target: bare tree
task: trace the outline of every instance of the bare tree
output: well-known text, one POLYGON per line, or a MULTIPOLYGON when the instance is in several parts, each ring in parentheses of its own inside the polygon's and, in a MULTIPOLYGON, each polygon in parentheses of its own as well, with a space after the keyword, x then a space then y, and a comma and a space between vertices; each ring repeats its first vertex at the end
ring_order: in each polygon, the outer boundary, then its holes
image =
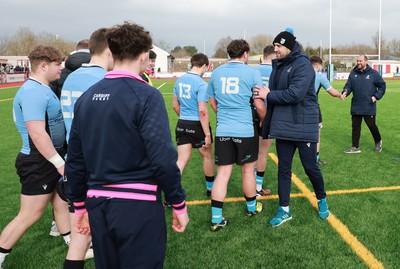
MULTIPOLYGON (((378 54, 379 52, 379 29, 372 38, 372 43, 375 50, 375 54, 378 54)), ((381 39, 381 54, 387 54, 388 50, 387 52, 386 40, 382 34, 381 39)))
POLYGON ((227 50, 226 52, 227 47, 232 40, 232 39, 229 35, 228 37, 222 38, 218 41, 216 46, 215 49, 215 53, 213 57, 218 58, 228 58, 227 50))
POLYGON ((31 31, 28 27, 20 27, 16 34, 10 38, 4 37, 0 39, 0 55, 11 55, 15 56, 24 55, 28 55, 31 49, 38 44, 51 45, 59 48, 64 55, 67 55, 76 48, 76 42, 68 41, 62 38, 55 34, 44 32, 37 35, 31 31))
POLYGON ((387 47, 388 49, 388 53, 393 56, 398 57, 400 57, 400 40, 398 39, 394 39, 389 42, 388 43, 387 47))
POLYGON ((261 54, 263 53, 263 49, 264 49, 266 45, 272 44, 273 38, 271 35, 260 34, 250 39, 249 43, 250 47, 250 52, 252 55, 261 54))
POLYGON ((5 35, 6 36, 0 36, 0 55, 5 55, 5 51, 8 43, 9 42, 9 38, 5 35))
POLYGON ((13 37, 8 43, 6 48, 5 55, 28 55, 29 51, 36 45, 37 45, 38 41, 34 33, 27 27, 21 27, 13 37))
POLYGON ((170 51, 171 49, 170 45, 165 41, 163 40, 157 40, 159 41, 155 42, 155 45, 162 49, 166 51, 170 51))

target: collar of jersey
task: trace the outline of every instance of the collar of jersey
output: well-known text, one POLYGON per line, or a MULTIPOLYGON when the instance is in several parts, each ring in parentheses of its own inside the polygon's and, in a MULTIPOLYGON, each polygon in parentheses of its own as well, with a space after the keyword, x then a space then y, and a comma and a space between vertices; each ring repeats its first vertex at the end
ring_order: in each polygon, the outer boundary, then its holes
POLYGON ((105 78, 113 79, 118 78, 131 78, 147 84, 149 84, 144 80, 140 77, 140 76, 127 71, 121 70, 111 70, 113 71, 109 71, 105 76, 105 78))
POLYGON ((229 60, 229 63, 233 63, 246 64, 244 62, 235 60, 231 60, 230 62, 229 60))
POLYGON ((199 74, 192 71, 189 71, 186 73, 198 76, 201 76, 199 74))
POLYGON ((48 85, 44 84, 38 80, 31 76, 30 75, 29 80, 31 80, 40 84, 49 88, 50 88, 48 85))

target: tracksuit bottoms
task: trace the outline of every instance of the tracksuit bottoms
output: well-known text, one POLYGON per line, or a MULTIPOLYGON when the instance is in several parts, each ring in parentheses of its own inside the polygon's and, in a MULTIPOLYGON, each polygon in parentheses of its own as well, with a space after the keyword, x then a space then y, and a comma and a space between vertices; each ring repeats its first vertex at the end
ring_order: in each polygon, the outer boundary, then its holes
POLYGON ((165 211, 161 202, 111 198, 113 199, 99 198, 87 198, 86 200, 92 236, 95 264, 96 269, 114 269, 141 268, 145 269, 150 268, 163 268, 163 264, 166 251, 166 232, 165 211))
POLYGON ((291 185, 292 167, 292 163, 294 154, 297 148, 298 149, 301 162, 302 162, 303 167, 313 186, 317 199, 321 199, 326 197, 326 193, 324 187, 324 182, 322 174, 318 165, 315 160, 317 152, 317 143, 313 143, 293 141, 278 139, 276 139, 276 146, 278 158, 278 184, 279 206, 289 206, 291 185))

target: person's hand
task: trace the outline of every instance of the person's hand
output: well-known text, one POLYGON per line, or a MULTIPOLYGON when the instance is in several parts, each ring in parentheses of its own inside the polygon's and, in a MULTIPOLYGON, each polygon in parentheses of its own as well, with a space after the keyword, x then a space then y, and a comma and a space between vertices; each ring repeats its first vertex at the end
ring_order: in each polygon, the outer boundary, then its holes
POLYGON ((173 209, 172 218, 172 228, 175 232, 179 232, 180 233, 184 232, 189 221, 189 218, 187 212, 177 215, 174 211, 173 209))
POLYGON ((211 135, 209 134, 205 136, 205 142, 202 146, 202 148, 207 149, 211 146, 211 135))
POLYGON ((88 214, 87 212, 84 214, 79 215, 77 214, 72 214, 73 221, 72 222, 74 227, 73 227, 77 233, 88 236, 91 235, 90 227, 89 223, 88 214))
POLYGON ((377 100, 375 96, 372 96, 371 99, 374 104, 377 100))
POLYGON ((342 94, 339 96, 339 100, 340 98, 343 102, 346 98, 347 97, 343 94, 342 94))
POLYGON ((61 166, 62 167, 57 168, 58 173, 62 176, 64 176, 64 174, 65 164, 61 166))
POLYGON ((259 99, 267 100, 266 99, 268 94, 270 93, 270 89, 268 87, 262 86, 254 86, 253 90, 253 94, 254 98, 259 99))
POLYGON ((347 90, 346 88, 342 93, 341 97, 339 98, 342 99, 344 101, 346 99, 348 91, 347 90))

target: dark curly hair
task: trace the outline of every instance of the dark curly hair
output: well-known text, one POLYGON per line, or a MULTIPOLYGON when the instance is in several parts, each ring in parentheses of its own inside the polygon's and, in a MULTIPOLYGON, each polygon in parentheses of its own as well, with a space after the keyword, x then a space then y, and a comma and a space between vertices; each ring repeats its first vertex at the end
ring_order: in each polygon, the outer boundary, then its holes
POLYGON ((141 26, 137 24, 126 21, 121 25, 117 25, 109 29, 106 34, 108 42, 109 47, 113 55, 114 59, 122 60, 123 59, 136 59, 143 52, 148 52, 152 47, 152 39, 148 31, 147 31, 141 26))
POLYGON ((235 39, 237 40, 232 40, 228 46, 227 47, 227 52, 231 59, 235 58, 239 58, 245 53, 243 52, 248 52, 251 50, 247 41, 243 39, 235 39))

